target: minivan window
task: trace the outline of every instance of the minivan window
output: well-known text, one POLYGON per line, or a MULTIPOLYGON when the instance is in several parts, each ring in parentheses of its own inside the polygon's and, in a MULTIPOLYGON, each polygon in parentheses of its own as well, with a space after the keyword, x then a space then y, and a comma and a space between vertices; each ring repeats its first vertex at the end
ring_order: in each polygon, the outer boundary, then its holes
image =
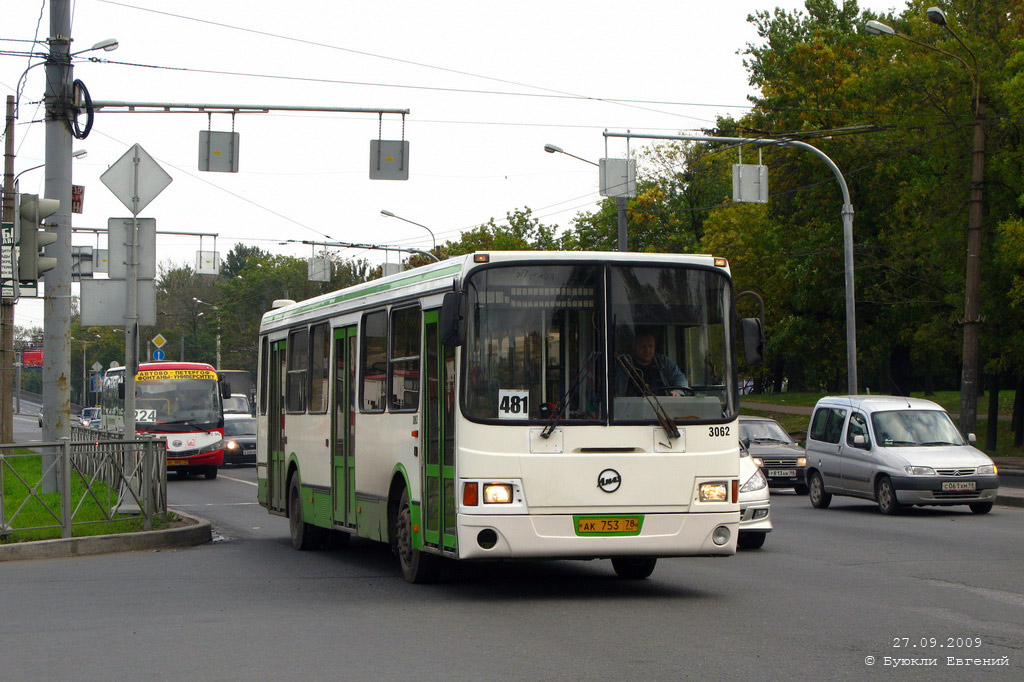
POLYGON ((865 443, 870 445, 870 438, 868 434, 867 423, 866 419, 863 414, 854 411, 851 415, 849 425, 847 431, 847 444, 851 446, 860 447, 864 446, 856 446, 854 440, 855 436, 860 435, 865 437, 865 443))
POLYGON ((896 410, 898 411, 877 412, 872 415, 872 424, 880 445, 904 446, 918 446, 961 445, 965 444, 958 430, 946 412, 941 410, 896 410))
POLYGON ((809 438, 819 441, 838 444, 842 434, 842 429, 846 415, 846 410, 829 407, 821 407, 815 413, 812 420, 809 438))

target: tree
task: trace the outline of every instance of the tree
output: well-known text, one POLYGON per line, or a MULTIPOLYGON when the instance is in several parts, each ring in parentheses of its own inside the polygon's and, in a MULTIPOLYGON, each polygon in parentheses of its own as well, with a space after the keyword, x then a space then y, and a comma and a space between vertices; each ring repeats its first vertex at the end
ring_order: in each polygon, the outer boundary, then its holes
POLYGON ((481 251, 550 250, 557 250, 559 246, 555 227, 543 224, 533 216, 530 208, 515 209, 505 215, 507 224, 501 226, 492 218, 486 223, 463 233, 458 241, 447 241, 441 251, 447 256, 461 255, 481 251))

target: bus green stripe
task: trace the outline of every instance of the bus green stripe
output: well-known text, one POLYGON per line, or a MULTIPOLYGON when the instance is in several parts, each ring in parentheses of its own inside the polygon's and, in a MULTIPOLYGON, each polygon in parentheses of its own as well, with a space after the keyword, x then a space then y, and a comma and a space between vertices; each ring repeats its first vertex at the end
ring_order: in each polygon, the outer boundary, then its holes
POLYGON ((307 312, 355 298, 382 292, 411 284, 442 278, 453 275, 462 270, 464 264, 460 262, 440 270, 427 273, 415 273, 394 281, 379 284, 347 293, 341 292, 324 300, 303 305, 291 310, 270 314, 265 318, 265 322, 276 322, 292 316, 307 312))

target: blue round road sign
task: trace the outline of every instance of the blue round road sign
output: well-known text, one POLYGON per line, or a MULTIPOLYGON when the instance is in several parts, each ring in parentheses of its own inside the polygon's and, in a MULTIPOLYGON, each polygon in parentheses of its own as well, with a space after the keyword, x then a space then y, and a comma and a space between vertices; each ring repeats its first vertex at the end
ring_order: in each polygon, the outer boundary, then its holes
POLYGON ((153 359, 157 361, 161 361, 165 359, 165 353, 162 349, 157 349, 153 351, 153 359))

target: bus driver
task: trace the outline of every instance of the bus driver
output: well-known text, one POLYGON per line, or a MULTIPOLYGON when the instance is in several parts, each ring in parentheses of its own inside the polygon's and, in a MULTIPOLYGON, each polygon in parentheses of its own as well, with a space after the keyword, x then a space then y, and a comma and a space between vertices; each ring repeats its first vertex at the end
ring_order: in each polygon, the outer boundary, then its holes
POLYGON ((631 366, 629 371, 623 367, 616 367, 616 396, 642 396, 644 384, 652 392, 656 393, 661 389, 668 389, 667 395, 680 396, 684 394, 680 389, 689 386, 684 373, 678 368, 677 364, 666 355, 656 352, 656 342, 653 332, 641 328, 635 335, 632 344, 632 356, 623 357, 619 360, 631 366), (638 385, 638 381, 644 382, 638 385))

